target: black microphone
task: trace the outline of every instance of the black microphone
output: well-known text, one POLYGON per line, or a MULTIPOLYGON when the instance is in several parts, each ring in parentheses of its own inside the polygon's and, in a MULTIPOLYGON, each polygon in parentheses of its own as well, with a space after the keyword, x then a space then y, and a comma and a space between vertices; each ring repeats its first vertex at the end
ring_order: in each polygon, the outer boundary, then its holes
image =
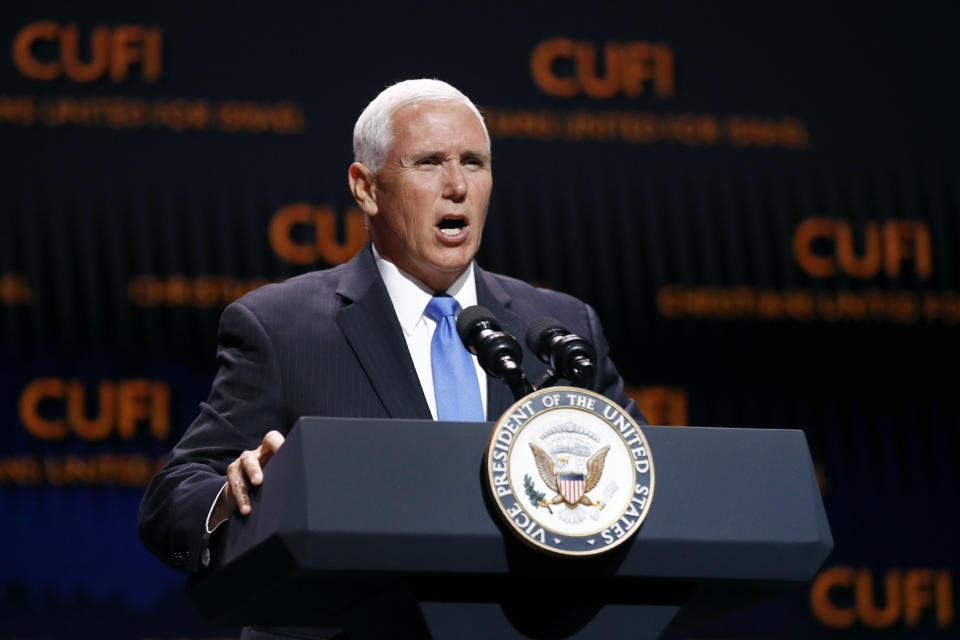
POLYGON ((496 378, 502 378, 510 388, 515 398, 518 400, 534 390, 526 378, 520 366, 523 356, 520 344, 514 337, 504 331, 488 309, 476 304, 460 311, 457 317, 457 331, 465 347, 478 358, 479 363, 488 374, 496 378))
POLYGON ((538 358, 549 365, 557 376, 570 380, 574 385, 582 388, 593 389, 596 373, 596 351, 592 344, 584 338, 572 333, 557 320, 550 317, 542 317, 531 322, 528 326, 525 337, 527 345, 538 358))

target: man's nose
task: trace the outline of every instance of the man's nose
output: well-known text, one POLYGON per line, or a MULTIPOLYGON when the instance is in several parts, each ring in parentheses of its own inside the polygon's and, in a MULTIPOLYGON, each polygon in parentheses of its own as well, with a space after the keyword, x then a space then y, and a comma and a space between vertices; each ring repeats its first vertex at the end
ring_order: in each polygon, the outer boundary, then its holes
POLYGON ((466 197, 467 191, 467 186, 465 176, 461 166, 457 163, 453 163, 447 166, 445 173, 445 180, 443 196, 446 198, 456 202, 462 201, 466 197))

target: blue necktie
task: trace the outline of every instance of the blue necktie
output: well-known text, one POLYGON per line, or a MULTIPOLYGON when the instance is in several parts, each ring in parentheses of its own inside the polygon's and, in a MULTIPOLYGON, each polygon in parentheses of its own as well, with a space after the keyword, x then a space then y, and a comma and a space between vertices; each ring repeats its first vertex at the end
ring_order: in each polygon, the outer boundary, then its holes
POLYGON ((457 301, 449 295, 441 294, 433 297, 426 307, 426 313, 437 322, 431 345, 431 360, 438 419, 452 421, 484 421, 485 417, 475 368, 472 357, 462 343, 457 333, 455 315, 459 308, 457 301))

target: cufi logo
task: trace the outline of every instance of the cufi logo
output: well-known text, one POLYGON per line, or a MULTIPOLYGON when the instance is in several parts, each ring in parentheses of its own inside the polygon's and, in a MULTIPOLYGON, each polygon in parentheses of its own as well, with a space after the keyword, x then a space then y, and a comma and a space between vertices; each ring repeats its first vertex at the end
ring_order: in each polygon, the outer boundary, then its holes
POLYGON ((339 242, 337 235, 337 218, 335 210, 330 205, 316 205, 301 202, 288 205, 278 210, 271 219, 269 226, 269 239, 271 247, 277 256, 290 263, 305 265, 321 260, 330 265, 340 264, 347 261, 363 247, 368 238, 363 211, 356 207, 350 207, 344 212, 343 225, 344 242, 339 242))
POLYGON ((559 37, 554 37, 542 41, 536 45, 531 54, 530 67, 534 82, 546 94, 557 97, 570 98, 583 94, 593 98, 607 99, 620 95, 636 99, 649 91, 661 98, 673 97, 675 88, 674 57, 672 48, 667 44, 642 41, 615 42, 610 40, 600 46, 590 41, 559 37))
POLYGON ((946 628, 952 625, 954 618, 954 605, 950 570, 926 568, 891 569, 876 577, 871 569, 846 566, 833 566, 823 570, 814 580, 810 592, 810 600, 813 613, 820 622, 829 627, 846 628, 859 623, 867 627, 878 629, 891 627, 901 623, 908 628, 934 624, 940 628, 946 628))
POLYGON ((143 82, 155 83, 162 75, 162 31, 159 27, 138 25, 96 26, 82 36, 77 24, 61 24, 49 21, 40 21, 27 24, 15 35, 12 47, 13 61, 19 72, 26 77, 38 81, 52 81, 64 76, 75 82, 87 83, 106 78, 113 82, 123 82, 131 76, 131 68, 141 64, 143 82))
POLYGON ((138 379, 102 380, 95 384, 76 379, 67 380, 56 376, 32 380, 22 391, 19 400, 20 419, 27 431, 36 438, 47 440, 62 440, 72 433, 85 440, 102 440, 115 433, 127 441, 135 436, 139 423, 146 422, 152 437, 159 440, 168 437, 170 430, 170 387, 165 381, 138 379), (89 402, 90 390, 95 391, 96 402, 89 402))
POLYGON ((872 278, 883 272, 888 278, 898 278, 901 274, 903 263, 912 261, 915 274, 922 279, 930 278, 932 271, 931 233, 928 225, 921 221, 891 219, 882 222, 870 221, 857 231, 848 220, 817 216, 804 219, 796 228, 793 235, 793 251, 796 261, 805 272, 814 277, 821 278, 833 277, 841 273, 860 279, 872 278))

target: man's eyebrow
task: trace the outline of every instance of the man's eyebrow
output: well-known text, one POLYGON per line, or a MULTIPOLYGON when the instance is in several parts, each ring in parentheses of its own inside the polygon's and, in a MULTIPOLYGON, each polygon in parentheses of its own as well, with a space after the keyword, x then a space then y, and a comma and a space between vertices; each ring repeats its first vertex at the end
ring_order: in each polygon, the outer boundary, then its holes
MULTIPOLYGON (((416 162, 427 159, 442 160, 447 157, 447 152, 436 150, 422 150, 403 155, 404 160, 411 162, 416 162)), ((485 162, 489 162, 491 158, 490 152, 475 150, 464 150, 459 156, 460 159, 471 159, 485 162)))
POLYGON ((416 162, 427 159, 432 159, 437 160, 442 159, 443 155, 441 151, 423 150, 419 150, 406 153, 401 153, 401 160, 405 162, 416 162))
POLYGON ((485 162, 489 161, 491 156, 489 152, 473 150, 466 150, 461 154, 461 158, 468 159, 473 159, 480 160, 485 162))

